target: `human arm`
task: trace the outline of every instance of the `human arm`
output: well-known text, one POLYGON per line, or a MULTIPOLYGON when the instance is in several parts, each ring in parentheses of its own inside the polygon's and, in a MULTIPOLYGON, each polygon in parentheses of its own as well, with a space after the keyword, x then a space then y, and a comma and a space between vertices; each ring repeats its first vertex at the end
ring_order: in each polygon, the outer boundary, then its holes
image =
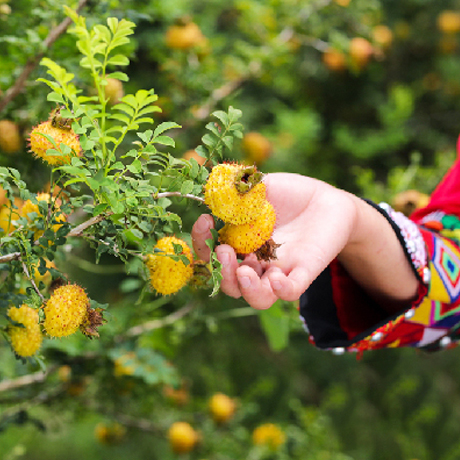
MULTIPOLYGON (((276 253, 277 259, 269 262, 259 261, 251 254, 239 263, 233 249, 227 245, 219 245, 215 252, 222 265, 222 291, 228 295, 237 298, 242 297, 253 307, 259 309, 269 308, 277 299, 292 301, 297 300, 328 265, 337 258, 355 280, 389 313, 400 309, 401 305, 409 303, 417 296, 419 282, 393 229, 386 218, 374 208, 356 196, 318 180, 295 174, 275 173, 266 175, 264 181, 267 187, 267 198, 275 208, 277 219, 272 239, 280 245, 276 253)), ((204 242, 212 236, 210 230, 214 224, 211 216, 202 214, 192 229, 192 237, 197 256, 205 260, 209 259, 209 250, 204 242)))

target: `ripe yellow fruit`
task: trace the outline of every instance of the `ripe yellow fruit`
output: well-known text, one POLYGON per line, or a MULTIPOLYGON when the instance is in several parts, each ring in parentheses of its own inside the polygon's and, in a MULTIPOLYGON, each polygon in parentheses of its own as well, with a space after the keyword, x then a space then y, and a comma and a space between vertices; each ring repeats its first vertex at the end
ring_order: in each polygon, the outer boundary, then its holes
POLYGON ((235 401, 233 399, 222 393, 215 393, 211 398, 209 403, 209 407, 213 420, 217 423, 224 423, 231 419, 235 413, 236 407, 235 401))
POLYGON ((108 100, 108 103, 112 105, 117 104, 121 100, 124 95, 124 90, 122 81, 112 78, 107 78, 107 85, 103 86, 105 96, 108 100))
POLYGON ((266 200, 266 188, 264 182, 258 182, 250 188, 251 177, 255 177, 255 174, 259 174, 254 167, 247 167, 237 164, 223 163, 213 167, 206 183, 204 196, 205 202, 209 207, 214 215, 226 222, 238 225, 247 223, 255 219, 261 213, 263 204, 266 200), (237 187, 249 185, 247 192, 240 192, 237 187), (247 176, 245 171, 248 171, 247 176))
POLYGON ((384 49, 389 48, 393 40, 393 33, 389 27, 385 25, 381 24, 375 26, 372 30, 372 36, 374 41, 384 49))
POLYGON ((227 224, 219 231, 219 241, 224 244, 228 244, 234 248, 236 253, 241 254, 249 254, 256 251, 266 242, 271 238, 276 221, 276 213, 272 205, 266 200, 261 207, 261 212, 256 219, 248 223, 239 225, 227 224))
POLYGON ((164 295, 169 295, 177 292, 185 286, 193 275, 193 256, 191 250, 185 241, 184 240, 171 236, 161 238, 154 247, 161 252, 154 252, 146 256, 146 263, 150 276, 150 283, 157 293, 164 295), (174 248, 174 244, 182 246, 182 252, 179 254, 185 256, 189 262, 188 265, 181 260, 174 260, 171 256, 176 255, 174 248))
POLYGON ((253 432, 253 443, 256 445, 264 445, 273 450, 277 450, 285 442, 286 438, 284 433, 277 425, 270 423, 259 425, 253 432))
POLYGON ((72 129, 65 129, 53 126, 52 121, 49 120, 40 124, 33 129, 30 135, 30 148, 34 155, 51 165, 61 165, 70 163, 71 157, 72 155, 81 156, 82 151, 78 135, 76 135, 72 129), (64 144, 72 150, 72 154, 63 154, 60 147, 60 144, 64 144), (62 153, 60 155, 50 154, 46 153, 50 149, 54 149, 62 153), (53 145, 43 134, 47 135, 54 139, 57 149, 53 145))
POLYGON ((17 228, 16 222, 20 217, 19 211, 23 204, 23 201, 19 198, 15 198, 14 201, 15 208, 13 208, 10 202, 8 202, 0 208, 0 227, 7 235, 13 231, 17 228))
POLYGON ((171 448, 173 452, 178 454, 187 453, 194 449, 194 448, 198 442, 199 438, 198 434, 189 423, 185 422, 174 422, 170 427, 168 431, 168 438, 171 448))
POLYGON ((367 39, 360 37, 355 37, 351 39, 350 44, 349 51, 352 62, 360 69, 364 67, 369 61, 373 54, 374 50, 372 45, 367 39))
POLYGON ((188 50, 206 42, 206 38, 205 38, 197 24, 193 22, 188 22, 190 23, 173 25, 167 29, 165 37, 166 44, 169 48, 179 50, 188 50))
POLYGON ((44 327, 47 334, 53 337, 62 337, 70 335, 77 331, 85 318, 90 305, 90 301, 83 288, 75 284, 69 284, 57 288, 53 293, 46 303, 44 307, 45 316, 44 327))
POLYGON ((437 19, 437 26, 439 30, 443 33, 450 34, 454 34, 460 32, 460 12, 455 11, 451 10, 445 10, 440 13, 437 19))
POLYGON ((323 53, 322 58, 323 62, 330 70, 339 72, 345 70, 347 66, 346 57, 344 53, 334 48, 330 47, 323 53))
POLYGON ((347 7, 349 4, 351 0, 334 0, 336 4, 341 5, 339 6, 347 7))
POLYGON ((40 328, 38 311, 26 305, 22 305, 21 307, 11 307, 8 311, 8 316, 14 321, 23 325, 25 327, 15 326, 11 326, 8 328, 8 332, 13 349, 18 356, 25 357, 29 357, 34 355, 40 348, 42 341, 42 334, 40 328))
POLYGON ((15 153, 21 149, 22 145, 22 140, 18 125, 14 122, 9 120, 0 120, 0 150, 7 154, 11 154, 15 153))
POLYGON ((243 136, 242 143, 242 149, 246 156, 246 159, 250 162, 259 165, 265 161, 270 155, 272 151, 272 145, 268 139, 260 133, 256 132, 249 132, 243 136))

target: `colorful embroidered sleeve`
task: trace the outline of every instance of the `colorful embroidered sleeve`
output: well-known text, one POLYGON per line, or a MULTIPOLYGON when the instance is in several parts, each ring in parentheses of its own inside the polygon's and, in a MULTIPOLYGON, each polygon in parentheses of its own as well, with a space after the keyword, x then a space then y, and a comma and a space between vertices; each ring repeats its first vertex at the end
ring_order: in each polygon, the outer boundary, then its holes
POLYGON ((435 350, 452 346, 460 339, 460 251, 460 221, 457 217, 438 211, 426 216, 417 224, 400 213, 394 211, 387 204, 381 204, 377 208, 391 223, 420 282, 418 299, 396 314, 391 317, 365 293, 353 280, 336 260, 325 270, 301 299, 300 308, 301 317, 309 331, 311 342, 320 348, 331 349, 336 353, 351 351, 359 352, 372 349, 407 346, 435 350))

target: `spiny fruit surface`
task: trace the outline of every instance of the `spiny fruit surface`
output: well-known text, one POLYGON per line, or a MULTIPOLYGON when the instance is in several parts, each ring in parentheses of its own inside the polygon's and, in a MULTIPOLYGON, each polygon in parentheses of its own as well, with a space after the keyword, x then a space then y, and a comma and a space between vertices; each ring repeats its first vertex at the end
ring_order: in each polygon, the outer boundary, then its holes
POLYGON ((190 452, 194 448, 197 443, 199 439, 198 434, 189 423, 185 422, 174 422, 170 427, 168 431, 168 439, 172 450, 176 453, 185 453, 190 452))
POLYGON ((12 154, 16 152, 20 149, 22 145, 22 141, 20 133, 18 126, 15 122, 8 120, 0 120, 0 150, 8 154, 12 154))
POLYGON ((8 329, 8 333, 10 337, 11 344, 16 354, 22 357, 26 357, 33 356, 40 348, 42 341, 42 334, 40 328, 38 311, 26 305, 22 305, 21 307, 11 307, 8 311, 8 316, 14 321, 23 325, 25 327, 15 326, 10 326, 8 329))
POLYGON ((286 438, 284 432, 276 425, 271 423, 267 423, 259 426, 253 431, 253 443, 256 445, 265 445, 272 450, 276 450, 285 442, 286 438))
POLYGON ((240 225, 226 224, 219 232, 219 239, 221 243, 228 244, 234 248, 236 253, 241 254, 250 254, 260 248, 264 243, 270 239, 276 222, 276 214, 272 205, 267 200, 262 205, 260 215, 254 220, 248 223, 240 225))
POLYGON ((78 135, 76 135, 72 129, 64 129, 53 126, 52 122, 49 120, 35 127, 32 131, 29 138, 31 150, 35 156, 40 158, 51 165, 60 165, 70 163, 71 155, 54 155, 46 153, 48 149, 55 149, 60 151, 60 144, 66 144, 77 156, 81 155, 82 151, 78 135), (45 134, 53 138, 56 144, 57 148, 45 137, 41 134, 45 134))
POLYGON ((90 301, 83 288, 75 284, 67 284, 56 289, 46 303, 44 308, 45 316, 44 327, 48 335, 55 337, 62 337, 70 335, 76 332, 84 320, 89 306, 90 301))
POLYGON ((215 393, 211 398, 209 404, 209 409, 211 413, 213 420, 217 423, 224 423, 231 419, 235 413, 236 405, 234 400, 228 396, 222 393, 215 393))
POLYGON ((186 242, 178 238, 171 236, 160 238, 155 247, 161 251, 160 253, 156 252, 147 255, 146 264, 149 271, 151 285, 159 294, 168 295, 175 293, 185 286, 193 275, 193 257, 190 249, 186 242), (175 260, 168 256, 175 255, 174 248, 174 244, 182 246, 182 253, 189 261, 188 266, 181 260, 175 260))
MULTIPOLYGON (((264 183, 260 182, 245 193, 238 192, 237 186, 238 176, 246 166, 237 164, 223 163, 213 167, 206 183, 205 188, 205 202, 209 207, 214 215, 225 222, 237 225, 245 224, 257 218, 261 211, 263 204, 266 200, 266 187, 264 183)), ((246 179, 243 177, 242 182, 246 179)))

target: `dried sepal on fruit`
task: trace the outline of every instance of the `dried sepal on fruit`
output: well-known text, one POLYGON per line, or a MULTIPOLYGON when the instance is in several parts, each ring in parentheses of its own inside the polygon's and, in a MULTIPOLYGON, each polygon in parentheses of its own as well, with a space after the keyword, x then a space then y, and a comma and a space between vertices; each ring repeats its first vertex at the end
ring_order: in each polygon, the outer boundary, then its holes
POLYGON ((219 240, 221 243, 228 244, 234 248, 236 253, 245 255, 255 252, 271 238, 276 222, 276 213, 272 205, 268 201, 264 201, 261 207, 261 212, 256 219, 248 223, 240 225, 225 224, 219 232, 219 240))
POLYGON ((31 131, 29 139, 30 149, 34 155, 52 166, 58 165, 69 164, 72 156, 81 156, 82 152, 81 146, 79 141, 79 137, 71 128, 65 127, 51 119, 38 125, 31 131), (71 154, 67 154, 62 151, 60 146, 62 143, 71 149, 71 154), (46 152, 50 149, 57 150, 61 154, 49 154, 46 152), (55 147, 44 135, 50 136, 54 141, 56 145, 55 147))
POLYGON ((266 200, 266 189, 265 185, 262 181, 263 175, 259 172, 255 166, 247 166, 234 163, 223 163, 213 167, 206 183, 204 196, 205 202, 209 207, 214 215, 224 221, 235 225, 239 225, 247 223, 255 219, 262 211, 263 204, 266 200))
POLYGON ((176 293, 186 285, 193 275, 193 256, 191 250, 185 241, 173 236, 160 238, 154 248, 154 252, 146 255, 146 265, 149 271, 150 279, 150 284, 157 293, 163 295, 168 295, 176 293), (184 256, 188 260, 188 264, 181 259, 175 260, 174 256, 184 256), (180 253, 176 253, 173 245, 178 245, 183 248, 180 253))
POLYGON ((53 293, 44 306, 45 319, 44 324, 44 329, 49 336, 56 337, 62 337, 70 335, 76 332, 85 319, 89 307, 90 301, 83 288, 75 284, 68 284, 56 288, 53 293))
POLYGON ((39 315, 37 310, 27 305, 23 305, 20 307, 11 307, 8 311, 8 315, 11 320, 19 325, 12 325, 8 327, 8 333, 13 350, 19 357, 29 357, 35 355, 41 346, 42 340, 42 335, 39 323, 39 315))

